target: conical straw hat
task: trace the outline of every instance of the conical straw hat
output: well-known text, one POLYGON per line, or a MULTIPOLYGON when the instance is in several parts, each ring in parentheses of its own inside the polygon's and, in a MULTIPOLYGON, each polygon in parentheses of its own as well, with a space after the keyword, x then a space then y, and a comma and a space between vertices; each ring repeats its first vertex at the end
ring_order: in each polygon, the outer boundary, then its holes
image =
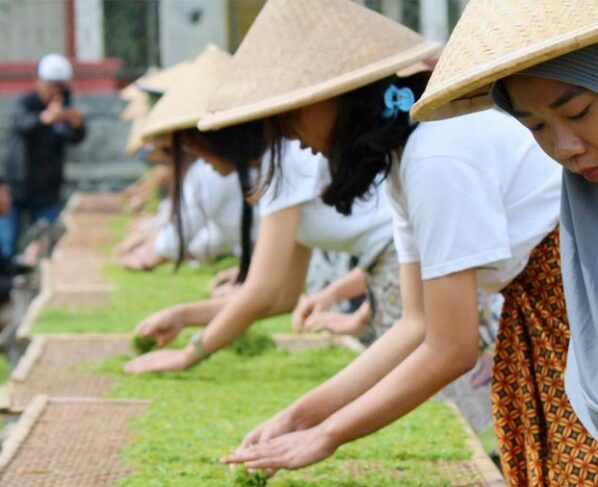
POLYGON ((209 45, 202 53, 190 66, 183 76, 178 79, 158 101, 149 114, 143 133, 144 138, 152 137, 162 133, 195 127, 200 117, 204 115, 208 108, 209 101, 217 87, 223 73, 230 65, 232 57, 226 52, 213 45, 209 45))
POLYGON ((142 92, 136 85, 135 87, 135 82, 128 84, 125 88, 124 88, 120 90, 119 95, 120 98, 125 101, 130 101, 137 97, 142 92))
POLYGON ((119 96, 122 100, 126 101, 130 101, 135 98, 140 94, 144 92, 137 86, 137 82, 143 84, 144 80, 149 78, 162 70, 156 67, 151 67, 147 69, 146 73, 129 84, 123 88, 119 92, 119 96))
POLYGON ((143 128, 146 122, 146 117, 140 117, 133 120, 126 145, 125 152, 128 155, 133 155, 137 152, 142 149, 145 144, 142 137, 143 128))
POLYGON ((146 92, 161 95, 167 91, 180 77, 185 75, 191 64, 191 61, 182 61, 182 62, 168 68, 160 70, 155 73, 145 75, 135 82, 136 87, 146 92))
POLYGON ((149 102, 150 104, 149 95, 143 91, 139 91, 135 96, 137 97, 131 99, 126 106, 119 116, 120 120, 124 121, 128 121, 133 120, 142 116, 146 116, 150 109, 149 102))
POLYGON ((419 120, 431 120, 449 117, 484 109, 493 105, 489 93, 491 83, 532 66, 598 42, 598 0, 470 0, 449 41, 433 73, 424 95, 413 107, 412 115, 419 120))
POLYGON ((201 119, 198 126, 201 130, 212 130, 284 112, 342 94, 388 76, 437 52, 440 46, 436 43, 427 41, 411 30, 350 0, 269 0, 257 17, 235 55, 231 65, 212 101, 209 114, 201 119))

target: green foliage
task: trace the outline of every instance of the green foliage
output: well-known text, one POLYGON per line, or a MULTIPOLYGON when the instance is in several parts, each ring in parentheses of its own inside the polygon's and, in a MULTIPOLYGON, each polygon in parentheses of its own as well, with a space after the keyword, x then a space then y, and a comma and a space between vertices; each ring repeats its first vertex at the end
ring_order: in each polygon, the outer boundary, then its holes
MULTIPOLYGON (((76 373, 117 375, 120 380, 108 395, 115 398, 146 398, 152 400, 146 413, 131 422, 135 437, 122 453, 134 472, 118 484, 123 487, 164 487, 260 485, 254 477, 237 479, 240 473, 220 464, 218 459, 234 450, 249 431, 306 392, 327 379, 353 359, 353 352, 337 348, 308 350, 300 353, 292 353, 274 348, 270 337, 271 333, 291 330, 289 315, 259 321, 241 341, 187 371, 178 373, 159 373, 136 376, 125 375, 121 367, 132 357, 118 356, 100 363, 88 363, 76 368, 76 373)), ((438 461, 461 461, 470 457, 465 434, 452 409, 437 401, 429 401, 408 416, 379 432, 341 447, 330 459, 302 470, 279 472, 267 482, 269 487, 389 487, 399 485, 409 487, 439 487, 451 484, 437 466, 438 461)), ((97 310, 52 309, 45 312, 34 328, 37 333, 80 332, 129 332, 143 317, 166 306, 205 297, 206 284, 215 272, 232 264, 230 259, 195 269, 185 267, 175 275, 166 267, 147 273, 130 273, 112 266, 106 269, 106 275, 117 285, 109 307, 97 310)), ((182 347, 192 330, 188 330, 170 346, 177 348, 182 347)))
POLYGON ((243 336, 236 340, 231 346, 232 349, 237 355, 250 357, 259 355, 271 349, 275 348, 275 343, 271 336, 264 333, 257 332, 249 330, 243 336))
POLYGON ((251 472, 243 466, 234 469, 234 478, 233 482, 235 487, 266 487, 268 480, 265 472, 261 470, 251 472))
POLYGON ((139 354, 143 354, 147 353, 157 347, 157 343, 156 340, 150 337, 144 337, 137 335, 135 335, 132 340, 132 346, 134 350, 136 350, 139 354))
POLYGON ((480 440, 484 449, 487 454, 495 454, 498 450, 498 444, 497 440, 496 431, 493 426, 489 426, 487 429, 480 434, 480 440))
POLYGON ((116 289, 110 296, 110 305, 104 308, 96 309, 54 307, 45 310, 34 328, 34 333, 120 333, 132 331, 139 321, 151 313, 179 303, 206 298, 207 294, 205 288, 217 269, 234 264, 234 259, 228 259, 212 266, 193 268, 184 265, 175 275, 168 264, 149 272, 130 272, 114 265, 106 266, 105 275, 115 284, 116 289))
MULTIPOLYGON (((115 357, 102 363, 88 364, 86 372, 117 375, 122 379, 108 396, 122 398, 134 397, 154 399, 145 415, 134 420, 135 441, 126 448, 125 456, 132 465, 134 473, 119 484, 128 487, 201 485, 220 486, 234 485, 235 473, 218 463, 218 459, 234 450, 247 432, 304 393, 331 376, 354 358, 354 354, 346 349, 313 349, 294 354, 274 348, 254 357, 240 356, 231 349, 219 353, 186 372, 125 376, 121 368, 129 357, 115 357)), ((470 455, 462 428, 451 409, 440 402, 430 401, 405 418, 375 434, 344 446, 329 460, 300 471, 280 472, 267 483, 272 487, 310 487, 423 486, 436 487, 451 484, 435 465, 437 461, 459 461, 467 459, 470 455)))
POLYGON ((1 352, 0 357, 0 383, 4 383, 8 378, 10 374, 10 365, 5 354, 1 352))

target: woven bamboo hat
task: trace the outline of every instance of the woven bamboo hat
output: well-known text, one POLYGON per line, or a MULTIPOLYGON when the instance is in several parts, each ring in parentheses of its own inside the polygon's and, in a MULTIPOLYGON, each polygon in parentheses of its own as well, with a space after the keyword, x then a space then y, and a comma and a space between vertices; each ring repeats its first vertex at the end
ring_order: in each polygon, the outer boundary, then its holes
POLYGON ((213 45, 209 45, 196 59, 179 79, 172 85, 151 110, 143 131, 143 135, 146 139, 163 133, 195 127, 201 116, 205 114, 208 108, 209 101, 217 87, 223 72, 229 67, 232 57, 226 52, 213 45))
POLYGON ((133 120, 129 133, 128 139, 126 144, 125 153, 130 156, 133 155, 143 148, 145 143, 142 137, 143 129, 146 122, 146 117, 138 117, 133 120))
POLYGON ((139 93, 135 95, 135 97, 130 100, 127 105, 121 113, 119 117, 121 121, 130 121, 143 116, 147 115, 150 109, 150 104, 149 95, 143 91, 139 91, 139 93))
POLYGON ((434 120, 477 111, 493 106, 489 91, 493 82, 530 67, 598 42, 598 0, 470 0, 436 66, 425 93, 413 107, 412 114, 418 120, 434 120))
POLYGON ((130 101, 136 98, 141 93, 146 93, 137 86, 138 83, 143 84, 144 80, 151 78, 154 75, 158 73, 162 69, 155 67, 149 67, 145 74, 130 83, 119 91, 119 96, 122 100, 126 101, 130 101))
POLYGON ((145 75, 135 81, 135 86, 140 89, 151 94, 160 95, 164 94, 180 77, 185 75, 191 64, 191 61, 183 61, 166 69, 162 69, 156 72, 145 75))
POLYGON ((230 68, 222 79, 221 88, 215 93, 210 106, 210 113, 201 119, 198 126, 201 130, 212 130, 284 112, 339 95, 381 79, 431 56, 440 49, 437 43, 427 41, 411 30, 350 0, 269 0, 254 22, 233 58, 230 68))
POLYGON ((126 101, 130 101, 138 97, 141 90, 136 86, 134 81, 124 88, 119 91, 119 96, 122 100, 126 101))

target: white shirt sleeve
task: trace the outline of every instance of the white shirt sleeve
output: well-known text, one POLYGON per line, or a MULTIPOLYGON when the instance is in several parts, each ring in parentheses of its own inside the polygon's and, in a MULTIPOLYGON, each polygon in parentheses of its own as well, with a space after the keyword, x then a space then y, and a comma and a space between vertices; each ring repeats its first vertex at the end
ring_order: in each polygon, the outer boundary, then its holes
POLYGON ((503 204, 502 189, 499 181, 466 161, 453 157, 434 156, 420 159, 402 160, 400 168, 400 195, 397 199, 397 188, 393 188, 393 203, 395 207, 395 238, 401 262, 420 261, 423 279, 431 279, 472 268, 479 268, 497 261, 508 259, 511 255, 506 214, 503 204))
MULTIPOLYGON (((273 178, 265 193, 261 197, 259 203, 259 211, 262 218, 268 215, 318 198, 321 194, 323 186, 326 182, 322 180, 321 174, 322 170, 322 165, 327 163, 321 155, 315 156, 308 150, 302 150, 298 141, 286 141, 281 155, 281 168, 276 168, 273 178)), ((271 153, 267 152, 262 161, 262 174, 268 174, 271 153)))
POLYGON ((404 197, 401 193, 400 189, 400 184, 397 182, 398 178, 398 171, 390 174, 391 184, 387 184, 388 191, 393 210, 393 237, 395 248, 399 257, 399 263, 412 263, 420 261, 419 253, 417 247, 414 237, 414 232, 408 217, 404 197), (395 180, 395 173, 397 177, 395 180))

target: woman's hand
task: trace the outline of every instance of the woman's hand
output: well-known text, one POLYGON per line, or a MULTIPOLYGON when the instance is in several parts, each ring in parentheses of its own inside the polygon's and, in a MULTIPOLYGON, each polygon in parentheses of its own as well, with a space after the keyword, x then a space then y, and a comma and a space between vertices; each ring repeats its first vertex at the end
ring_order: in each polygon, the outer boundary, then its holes
POLYGON ((285 434, 292 432, 296 430, 295 422, 291 414, 288 409, 286 409, 281 411, 265 422, 259 425, 246 435, 237 451, 239 451, 252 446, 272 439, 285 434))
POLYGON ((176 307, 172 307, 153 314, 146 318, 138 324, 135 331, 139 335, 146 338, 153 337, 161 348, 176 338, 185 325, 180 315, 180 310, 176 307))
POLYGON ((137 248, 145 243, 147 239, 147 234, 141 231, 132 231, 116 248, 116 252, 117 256, 122 257, 126 256, 137 248))
POLYGON ((361 334, 368 325, 367 315, 365 320, 359 312, 349 313, 322 312, 318 311, 311 314, 306 320, 302 331, 310 332, 329 331, 334 334, 340 334, 357 336, 361 334))
POLYGON ((130 361, 124 365, 123 369, 126 373, 133 374, 138 374, 151 372, 174 371, 180 371, 185 370, 193 365, 198 360, 192 347, 189 346, 182 350, 175 350, 167 349, 154 351, 140 356, 130 361))
POLYGON ((241 448, 231 455, 221 459, 221 463, 232 464, 245 464, 248 469, 298 469, 321 461, 332 455, 339 446, 321 424, 320 425, 306 430, 288 433, 275 438, 241 448))
POLYGON ((208 285, 208 290, 211 297, 220 297, 229 293, 232 289, 237 287, 236 281, 239 271, 239 267, 231 267, 233 268, 226 269, 216 274, 212 279, 208 285))
POLYGON ((307 324, 308 320, 313 314, 328 310, 336 301, 325 289, 310 296, 301 296, 297 305, 292 315, 293 329, 294 333, 299 333, 307 331, 307 324))
POLYGON ((154 187, 147 180, 142 179, 135 182, 123 190, 121 196, 125 202, 129 210, 134 213, 138 213, 142 211, 149 200, 151 199, 154 187))
POLYGON ((143 271, 144 270, 150 270, 164 263, 167 260, 155 253, 154 238, 149 238, 141 245, 140 245, 130 252, 120 257, 119 262, 121 266, 129 270, 143 271))

